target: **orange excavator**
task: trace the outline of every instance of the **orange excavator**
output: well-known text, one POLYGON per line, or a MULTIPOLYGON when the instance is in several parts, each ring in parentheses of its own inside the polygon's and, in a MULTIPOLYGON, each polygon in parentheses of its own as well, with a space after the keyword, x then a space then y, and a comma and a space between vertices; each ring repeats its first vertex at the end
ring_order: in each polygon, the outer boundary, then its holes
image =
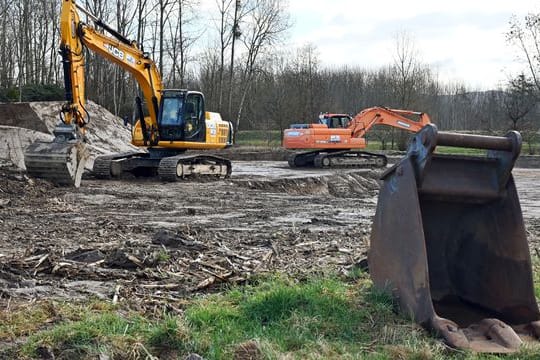
POLYGON ((375 125, 385 125, 413 132, 417 132, 432 121, 426 113, 404 110, 392 109, 381 107, 372 107, 363 110, 353 117, 346 114, 320 114, 318 123, 308 124, 294 124, 284 131, 283 146, 287 149, 300 150, 298 149, 310 150, 292 154, 287 161, 291 167, 313 166, 318 167, 384 167, 387 163, 386 155, 359 150, 366 148, 365 134, 375 125))

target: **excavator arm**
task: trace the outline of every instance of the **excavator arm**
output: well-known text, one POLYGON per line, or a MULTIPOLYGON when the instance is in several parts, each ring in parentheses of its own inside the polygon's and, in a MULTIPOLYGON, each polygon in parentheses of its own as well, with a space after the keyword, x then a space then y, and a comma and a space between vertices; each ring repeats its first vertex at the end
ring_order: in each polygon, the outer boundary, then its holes
POLYGON ((350 123, 348 127, 351 129, 351 136, 354 138, 363 138, 368 131, 375 125, 385 125, 413 132, 417 132, 426 125, 431 123, 429 116, 424 113, 411 111, 407 110, 391 109, 380 107, 373 107, 364 110, 357 114, 350 123), (410 118, 413 116, 419 118, 416 120, 410 118))
POLYGON ((149 118, 143 119, 142 106, 139 100, 139 111, 141 118, 134 131, 139 132, 145 145, 158 143, 159 137, 157 131, 158 109, 163 87, 161 78, 154 62, 134 42, 129 40, 81 7, 73 0, 63 0, 60 17, 60 30, 61 38, 60 49, 64 74, 66 102, 62 108, 60 116, 61 121, 54 130, 54 138, 52 142, 39 141, 32 144, 25 150, 25 165, 29 175, 50 180, 58 184, 78 187, 89 155, 85 145, 85 127, 89 120, 89 115, 85 107, 85 66, 84 51, 85 47, 119 66, 133 75, 140 87, 145 98, 149 111, 149 118), (95 27, 81 21, 79 11, 87 15, 93 22, 95 27))
POLYGON ((61 46, 60 44, 63 65, 67 102, 62 111, 64 121, 67 125, 74 122, 79 128, 83 129, 88 120, 88 115, 85 109, 85 64, 83 54, 84 46, 99 55, 116 64, 133 75, 138 83, 145 98, 150 114, 150 126, 157 127, 158 106, 163 88, 161 77, 153 60, 139 48, 135 42, 127 39, 80 6, 76 4, 75 0, 63 0, 60 19, 61 46), (81 21, 79 11, 87 15, 94 22, 95 27, 81 21), (99 31, 98 27, 109 33, 109 35, 99 31))
POLYGON ((88 49, 132 74, 139 85, 147 104, 149 116, 144 116, 141 99, 136 97, 139 121, 134 124, 132 131, 132 145, 144 147, 147 151, 135 151, 99 156, 94 160, 93 173, 98 178, 120 177, 123 172, 129 172, 136 176, 145 174, 151 176, 158 174, 163 181, 174 181, 195 174, 227 177, 231 173, 231 164, 229 160, 211 155, 182 155, 188 149, 221 149, 232 145, 232 124, 222 120, 220 114, 206 111, 204 97, 201 92, 178 89, 163 89, 162 79, 154 62, 135 42, 131 41, 77 4, 75 0, 63 0, 60 17, 61 42, 60 47, 64 72, 66 100, 60 115, 61 121, 53 132, 55 136, 53 142, 35 142, 25 150, 25 164, 29 175, 50 180, 61 185, 79 186, 88 154, 85 144, 85 127, 90 118, 85 106, 85 69, 84 48, 88 49), (84 13, 93 25, 82 22, 80 16, 84 13))

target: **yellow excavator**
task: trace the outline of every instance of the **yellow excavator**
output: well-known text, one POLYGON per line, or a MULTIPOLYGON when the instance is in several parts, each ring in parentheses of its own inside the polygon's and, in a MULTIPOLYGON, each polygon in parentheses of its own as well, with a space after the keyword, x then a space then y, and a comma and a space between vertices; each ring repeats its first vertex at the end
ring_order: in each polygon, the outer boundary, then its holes
POLYGON ((52 142, 35 142, 25 150, 25 164, 29 175, 50 180, 60 185, 80 186, 81 179, 88 156, 85 144, 85 128, 90 119, 85 106, 85 69, 84 48, 88 49, 119 66, 133 75, 142 92, 149 115, 144 116, 143 103, 140 97, 136 98, 138 118, 132 129, 132 144, 141 147, 141 151, 122 153, 96 157, 92 171, 97 178, 108 178, 120 176, 126 171, 138 175, 158 175, 162 180, 173 181, 194 174, 200 174, 227 177, 231 172, 231 164, 229 160, 213 155, 190 155, 184 154, 187 149, 198 150, 221 149, 232 145, 232 123, 222 120, 220 114, 205 111, 205 99, 201 92, 178 89, 164 89, 161 77, 154 61, 135 42, 128 39, 72 0, 63 0, 60 18, 61 50, 67 103, 62 107, 59 124, 54 131, 55 137, 52 142), (79 12, 86 14, 94 26, 81 21, 79 12))

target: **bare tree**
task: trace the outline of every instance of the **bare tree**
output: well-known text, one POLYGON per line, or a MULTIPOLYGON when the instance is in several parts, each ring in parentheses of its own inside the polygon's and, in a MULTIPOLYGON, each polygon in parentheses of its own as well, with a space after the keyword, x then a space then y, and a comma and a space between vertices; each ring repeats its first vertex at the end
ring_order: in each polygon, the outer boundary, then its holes
POLYGON ((511 129, 520 131, 524 139, 528 144, 530 154, 534 153, 533 146, 533 142, 538 138, 537 133, 540 126, 539 122, 536 116, 531 116, 537 108, 538 99, 535 94, 535 84, 522 73, 515 78, 509 81, 508 87, 504 93, 504 105, 507 116, 511 124, 511 129))
POLYGON ((159 58, 158 67, 160 74, 164 74, 163 70, 164 66, 165 38, 166 22, 168 21, 169 17, 171 11, 170 6, 174 0, 158 0, 158 4, 157 8, 158 12, 158 17, 159 21, 157 26, 159 43, 159 58))
POLYGON ((320 81, 319 64, 320 63, 316 47, 312 44, 307 44, 297 49, 294 58, 290 59, 287 66, 284 70, 286 73, 286 85, 283 87, 289 90, 285 100, 286 106, 290 117, 305 121, 315 119, 317 115, 320 111, 330 111, 334 112, 339 110, 334 106, 330 109, 321 107, 320 99, 324 97, 322 94, 322 81, 320 81))
POLYGON ((2 12, 2 16, 0 16, 0 46, 4 50, 0 52, 0 86, 6 88, 12 87, 15 76, 15 67, 17 62, 16 51, 14 44, 14 27, 16 23, 14 20, 14 6, 9 6, 12 1, 6 0, 0 0, 0 8, 2 12))
POLYGON ((198 77, 199 87, 206 96, 206 104, 208 108, 217 108, 219 104, 216 99, 218 99, 219 95, 218 90, 215 85, 219 82, 219 74, 220 62, 218 49, 207 48, 199 57, 199 73, 198 77))
POLYGON ((398 99, 399 106, 405 108, 411 106, 414 101, 415 93, 415 86, 418 80, 422 70, 419 60, 418 61, 419 55, 412 38, 408 33, 402 32, 396 36, 396 45, 394 57, 394 62, 392 68, 392 73, 396 86, 395 88, 398 99))
POLYGON ((519 48, 527 64, 529 74, 535 86, 537 92, 540 92, 540 14, 533 14, 531 13, 525 16, 524 23, 522 23, 514 16, 510 21, 510 29, 507 34, 507 40, 519 48))
POLYGON ((284 32, 290 28, 290 23, 284 0, 252 0, 252 11, 247 15, 248 21, 246 33, 242 40, 247 52, 245 56, 243 67, 242 79, 243 89, 240 96, 240 100, 235 123, 236 129, 238 129, 241 121, 243 108, 250 88, 252 79, 256 72, 259 59, 266 48, 270 47, 277 43, 284 32))
MULTIPOLYGON (((263 72, 263 77, 264 93, 267 94, 262 100, 260 113, 265 115, 265 130, 275 129, 279 129, 280 133, 290 125, 291 120, 296 115, 291 109, 297 109, 290 106, 289 102, 293 101, 289 93, 282 90, 291 85, 290 77, 285 76, 288 67, 286 55, 282 54, 277 54, 272 57, 268 63, 267 70, 263 72)), ((271 134, 268 130, 266 133, 269 135, 271 134)), ((266 139, 270 142, 270 136, 266 139)))
POLYGON ((219 14, 218 32, 219 32, 220 59, 219 76, 218 89, 219 93, 218 106, 219 111, 222 111, 224 87, 225 57, 227 49, 231 44, 234 36, 234 26, 237 22, 237 17, 238 9, 240 6, 240 0, 216 0, 219 14), (234 12, 237 15, 233 15, 232 20, 230 14, 234 3, 234 12))
MULTIPOLYGON (((415 105, 422 86, 426 84, 425 79, 430 70, 419 61, 419 54, 415 46, 413 38, 406 32, 397 33, 396 40, 396 45, 394 57, 394 62, 391 68, 391 72, 394 84, 393 89, 395 90, 397 101, 397 106, 403 109, 409 109, 415 105)), ((404 131, 397 131, 398 135, 398 149, 405 150, 407 139, 411 135, 404 131)), ((394 145, 394 137, 392 136, 392 149, 394 145)), ((396 131, 392 128, 392 134, 396 131)))
POLYGON ((137 0, 136 7, 135 11, 137 19, 137 33, 136 40, 140 47, 144 42, 144 38, 146 23, 147 12, 147 8, 148 0, 137 0))
POLYGON ((515 78, 510 80, 504 98, 504 104, 506 111, 506 113, 511 123, 511 129, 516 130, 520 130, 520 121, 524 119, 534 108, 536 106, 537 100, 534 91, 534 84, 528 80, 524 74, 520 74, 515 78))
POLYGON ((197 1, 189 0, 175 0, 175 10, 174 21, 169 21, 169 42, 168 53, 172 62, 171 74, 170 74, 172 86, 176 87, 178 84, 181 88, 185 87, 185 80, 189 51, 192 46, 199 37, 194 31, 190 31, 188 27, 193 24, 194 17, 193 12, 194 7, 198 4, 197 1), (178 75, 179 80, 176 79, 178 75))
POLYGON ((24 0, 15 4, 14 10, 15 10, 14 14, 16 17, 12 18, 12 27, 17 30, 18 35, 17 37, 17 41, 15 41, 17 61, 17 80, 19 92, 19 101, 22 101, 22 88, 23 84, 30 83, 32 79, 28 78, 31 74, 29 60, 30 53, 29 48, 28 34, 29 30, 29 21, 23 21, 23 19, 28 19, 31 6, 30 0, 24 0))
MULTIPOLYGON (((113 65, 108 61, 88 50, 85 50, 86 70, 85 70, 87 89, 87 97, 114 111, 114 105, 111 94, 111 78, 116 78, 113 75, 115 71, 113 65)), ((116 2, 112 3, 105 0, 97 0, 87 1, 85 6, 92 14, 106 23, 110 23, 116 13, 116 2)), ((90 23, 90 19, 85 20, 90 23)))
MULTIPOLYGON (((129 77, 125 70, 119 66, 114 64, 108 64, 113 74, 112 92, 113 112, 116 116, 125 115, 126 110, 121 108, 127 96, 129 77)), ((134 13, 131 8, 132 1, 128 0, 116 0, 115 16, 116 24, 116 30, 122 34, 128 34, 132 32, 134 27, 134 13)))

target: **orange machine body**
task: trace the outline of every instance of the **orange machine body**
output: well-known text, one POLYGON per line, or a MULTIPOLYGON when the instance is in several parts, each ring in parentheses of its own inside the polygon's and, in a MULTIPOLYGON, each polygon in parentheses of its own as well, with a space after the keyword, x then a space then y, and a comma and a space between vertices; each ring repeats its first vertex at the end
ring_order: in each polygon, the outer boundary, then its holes
POLYGON ((380 107, 373 107, 364 110, 353 117, 346 114, 324 114, 319 117, 319 123, 307 124, 297 124, 292 126, 284 131, 283 142, 283 146, 288 149, 362 149, 366 147, 365 134, 375 125, 385 125, 413 132, 417 132, 424 126, 431 123, 429 116, 424 113, 405 110, 391 109, 380 107))

